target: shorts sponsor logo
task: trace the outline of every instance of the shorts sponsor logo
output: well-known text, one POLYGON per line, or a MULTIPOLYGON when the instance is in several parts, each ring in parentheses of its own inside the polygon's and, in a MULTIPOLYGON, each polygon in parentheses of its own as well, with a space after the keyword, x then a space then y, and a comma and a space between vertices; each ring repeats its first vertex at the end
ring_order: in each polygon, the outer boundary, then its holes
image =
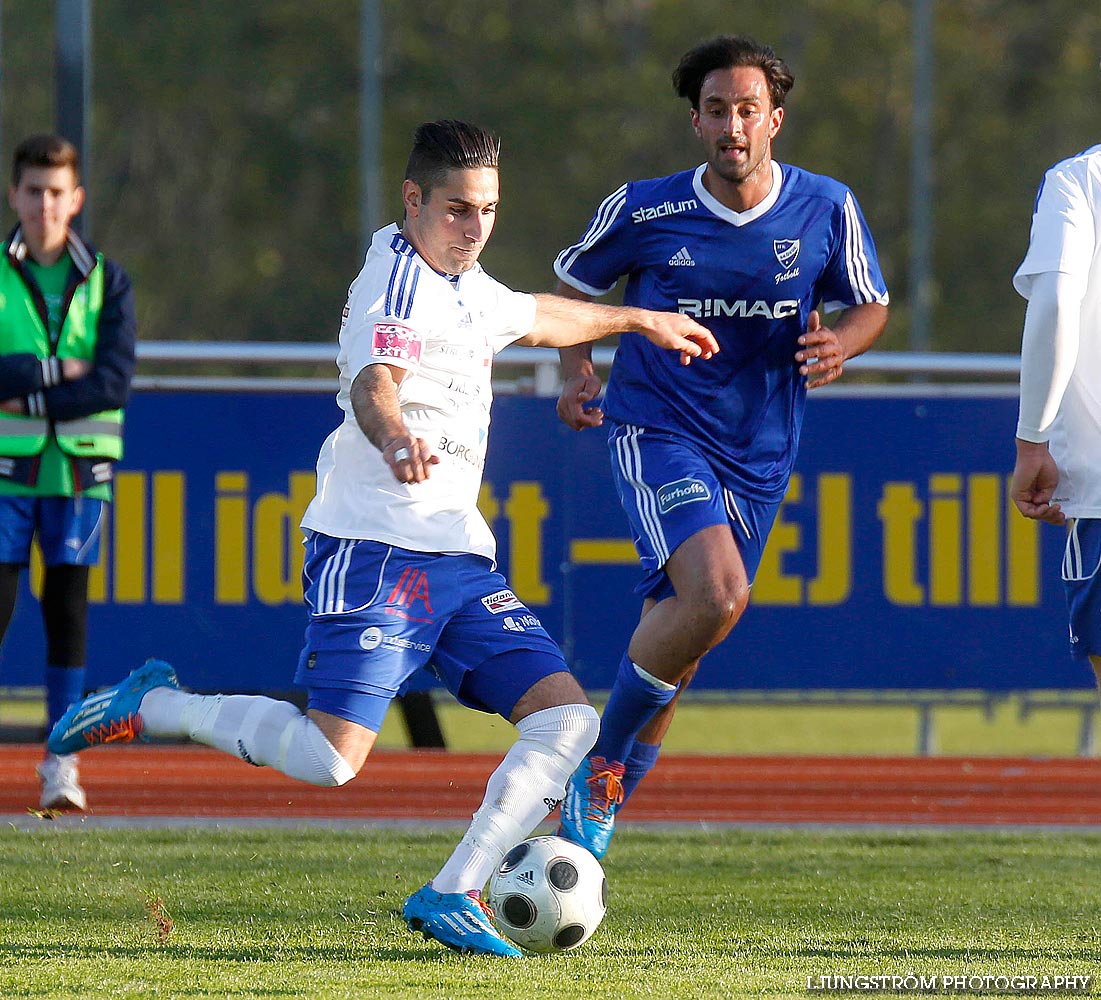
POLYGON ((525 632, 529 629, 540 628, 541 624, 538 618, 530 614, 526 614, 518 616, 506 616, 502 621, 502 625, 503 629, 519 633, 525 632))
POLYGON ((372 357, 400 359, 417 363, 421 361, 422 343, 419 334, 415 331, 400 324, 392 323, 375 323, 373 332, 372 357))
POLYGON ((507 611, 524 608, 523 604, 511 590, 503 590, 482 598, 482 605, 492 614, 497 614, 507 611))
POLYGON ((687 478, 668 483, 658 488, 657 495, 660 513, 665 514, 677 507, 687 503, 711 499, 711 495, 707 485, 699 480, 687 478))
POLYGON ((360 634, 359 641, 360 647, 367 651, 372 651, 380 647, 387 650, 410 650, 418 652, 431 652, 430 644, 407 639, 401 636, 384 635, 378 627, 371 626, 367 628, 360 634))
POLYGON ((394 615, 410 621, 431 622, 434 614, 430 599, 428 575, 424 571, 406 567, 401 574, 397 583, 387 598, 386 614, 394 615))

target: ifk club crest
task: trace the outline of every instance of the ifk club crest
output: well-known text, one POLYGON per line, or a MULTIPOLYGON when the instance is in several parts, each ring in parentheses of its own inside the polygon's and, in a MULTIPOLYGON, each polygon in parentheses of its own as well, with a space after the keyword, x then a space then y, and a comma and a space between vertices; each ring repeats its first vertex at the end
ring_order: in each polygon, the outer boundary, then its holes
POLYGON ((794 265, 799 255, 800 249, 800 239, 791 240, 773 240, 774 253, 777 259, 782 268, 789 269, 794 265))

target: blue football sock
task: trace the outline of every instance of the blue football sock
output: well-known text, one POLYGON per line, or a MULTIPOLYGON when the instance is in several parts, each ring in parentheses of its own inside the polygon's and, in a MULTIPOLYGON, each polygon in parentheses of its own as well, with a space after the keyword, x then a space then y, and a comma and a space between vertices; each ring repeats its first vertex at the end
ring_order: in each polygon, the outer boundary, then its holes
POLYGON ((624 654, 609 699, 601 718, 600 735, 591 753, 608 761, 625 762, 636 736, 657 710, 670 702, 678 691, 676 687, 660 688, 640 677, 629 657, 624 654))
POLYGON ((660 753, 661 745, 644 743, 636 739, 632 746, 624 763, 625 771, 622 780, 624 795, 623 803, 625 804, 641 781, 655 765, 660 753))
POLYGON ((52 729, 71 704, 83 698, 86 673, 86 667, 62 667, 47 665, 45 672, 47 719, 47 732, 52 729))

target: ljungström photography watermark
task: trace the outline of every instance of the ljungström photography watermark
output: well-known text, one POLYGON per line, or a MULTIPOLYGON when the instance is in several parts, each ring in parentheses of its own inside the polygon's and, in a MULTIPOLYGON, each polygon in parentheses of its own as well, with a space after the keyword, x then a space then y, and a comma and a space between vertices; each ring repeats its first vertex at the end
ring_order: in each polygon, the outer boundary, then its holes
POLYGON ((934 974, 928 975, 906 974, 827 974, 806 977, 806 990, 808 994, 831 993, 942 994, 1009 994, 1030 995, 1053 994, 1091 994, 1092 975, 1059 972, 1031 974, 934 974))

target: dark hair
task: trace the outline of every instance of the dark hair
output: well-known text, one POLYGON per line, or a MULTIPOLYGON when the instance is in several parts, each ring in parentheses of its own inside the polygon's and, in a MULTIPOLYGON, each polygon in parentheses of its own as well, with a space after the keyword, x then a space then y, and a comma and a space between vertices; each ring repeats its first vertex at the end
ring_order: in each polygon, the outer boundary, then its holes
POLYGON ((65 138, 52 134, 36 134, 25 139, 18 145, 13 156, 12 181, 14 186, 18 186, 26 168, 45 167, 71 167, 77 184, 80 185, 80 167, 79 154, 75 146, 65 138))
POLYGON ((496 135, 478 126, 458 120, 441 120, 419 125, 415 131, 413 144, 404 177, 419 185, 426 201, 432 188, 442 182, 451 169, 498 168, 500 140, 496 135))
POLYGON ((765 76, 773 109, 780 108, 794 83, 794 78, 788 66, 779 58, 770 46, 761 44, 746 36, 736 35, 720 35, 696 46, 684 55, 673 74, 673 85, 679 96, 687 98, 694 109, 698 111, 702 84, 707 75, 715 70, 746 66, 760 68, 765 76))

